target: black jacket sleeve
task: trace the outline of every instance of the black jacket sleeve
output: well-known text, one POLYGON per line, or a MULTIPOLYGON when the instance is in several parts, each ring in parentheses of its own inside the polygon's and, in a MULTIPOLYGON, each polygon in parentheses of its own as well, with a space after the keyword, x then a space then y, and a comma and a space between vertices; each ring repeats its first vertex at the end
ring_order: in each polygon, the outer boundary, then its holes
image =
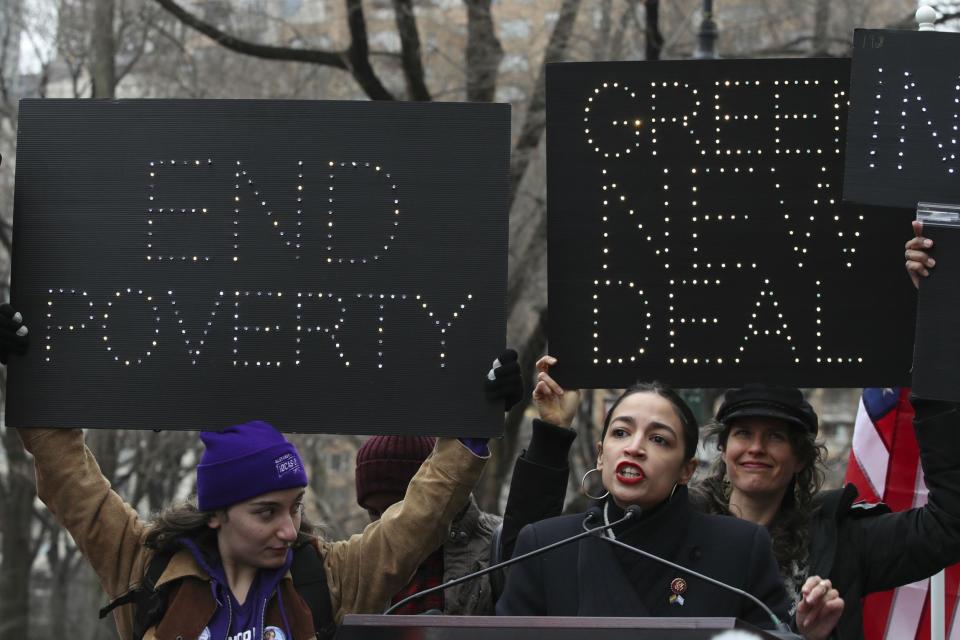
POLYGON ((512 557, 519 532, 525 525, 562 514, 569 474, 569 452, 576 435, 573 430, 557 426, 534 418, 530 445, 517 459, 514 468, 504 515, 501 539, 501 558, 505 560, 512 557))
POLYGON ((914 424, 926 486, 929 490, 927 504, 921 508, 860 519, 848 519, 838 532, 845 540, 838 553, 848 550, 858 554, 864 594, 888 589, 925 578, 960 560, 960 412, 957 404, 912 398, 916 413, 914 424))
MULTIPOLYGON (((772 546, 769 535, 765 528, 757 527, 750 555, 748 582, 745 590, 762 602, 783 622, 789 622, 789 609, 790 601, 782 582, 776 560, 772 552, 772 546)), ((775 625, 766 612, 748 599, 744 597, 742 610, 738 617, 760 628, 773 629, 775 625)))

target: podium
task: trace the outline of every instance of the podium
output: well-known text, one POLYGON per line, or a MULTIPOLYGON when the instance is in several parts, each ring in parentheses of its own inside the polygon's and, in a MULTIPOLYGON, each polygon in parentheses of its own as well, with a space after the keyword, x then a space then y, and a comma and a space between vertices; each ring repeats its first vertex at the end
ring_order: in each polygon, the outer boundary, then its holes
POLYGON ((720 617, 632 618, 550 617, 421 616, 346 615, 334 640, 477 640, 498 639, 521 640, 615 640, 707 640, 724 631, 732 629, 748 631, 765 640, 774 640, 782 636, 759 629, 735 618, 720 617))

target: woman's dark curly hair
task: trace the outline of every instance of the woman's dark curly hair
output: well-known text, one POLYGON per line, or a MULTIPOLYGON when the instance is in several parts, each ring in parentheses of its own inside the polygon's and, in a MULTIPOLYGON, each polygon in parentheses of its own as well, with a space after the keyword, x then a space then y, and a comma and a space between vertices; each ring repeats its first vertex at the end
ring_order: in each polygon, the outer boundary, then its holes
MULTIPOLYGON (((787 577, 793 573, 792 564, 795 559, 809 556, 809 525, 815 508, 814 497, 821 489, 824 478, 824 460, 827 448, 821 443, 817 442, 813 433, 794 425, 789 425, 787 432, 790 445, 802 468, 794 477, 788 486, 778 512, 769 526, 773 549, 782 576, 787 577)), ((721 456, 714 463, 710 475, 699 484, 698 492, 708 512, 723 515, 740 515, 731 511, 729 502, 731 491, 724 461, 721 456)), ((724 452, 733 422, 726 424, 715 422, 707 427, 706 440, 716 438, 718 451, 724 452)))

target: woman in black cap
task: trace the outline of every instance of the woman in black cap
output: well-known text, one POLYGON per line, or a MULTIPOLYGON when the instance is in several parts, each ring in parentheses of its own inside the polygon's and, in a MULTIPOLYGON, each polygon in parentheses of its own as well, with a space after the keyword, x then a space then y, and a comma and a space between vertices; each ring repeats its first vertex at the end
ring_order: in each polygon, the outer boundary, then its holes
POLYGON ((960 418, 955 404, 912 398, 916 414, 914 422, 928 494, 926 506, 895 514, 883 505, 855 504, 859 496, 853 483, 833 491, 821 491, 824 446, 816 442, 818 417, 797 388, 751 385, 727 392, 711 430, 721 454, 712 476, 698 486, 704 508, 711 513, 730 514, 768 527, 784 583, 796 603, 800 598, 800 589, 809 576, 824 576, 827 587, 837 589, 846 602, 832 638, 863 638, 861 597, 923 579, 960 560, 960 442, 955 431, 960 418))
POLYGON ((721 456, 715 463, 711 475, 697 486, 694 499, 708 512, 736 516, 767 527, 773 540, 773 547, 788 594, 796 594, 810 573, 805 557, 809 539, 808 524, 816 508, 814 498, 823 482, 822 463, 826 448, 816 441, 818 422, 816 414, 798 388, 752 384, 727 392, 713 425, 708 428, 708 439, 714 439, 721 456))

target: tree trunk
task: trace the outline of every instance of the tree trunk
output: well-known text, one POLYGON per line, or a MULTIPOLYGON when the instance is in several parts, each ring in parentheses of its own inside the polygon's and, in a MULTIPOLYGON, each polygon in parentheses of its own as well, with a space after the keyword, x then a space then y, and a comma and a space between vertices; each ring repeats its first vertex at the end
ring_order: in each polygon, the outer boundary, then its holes
POLYGON ((30 574, 34 556, 31 550, 31 528, 33 517, 33 504, 36 493, 33 466, 16 433, 8 428, 3 431, 2 438, 8 464, 7 480, 0 489, 0 525, 2 529, 2 546, 0 550, 0 640, 21 640, 29 637, 29 596, 30 574))
MULTIPOLYGON (((545 201, 542 197, 518 198, 521 185, 540 145, 545 127, 545 64, 564 60, 580 5, 580 0, 563 0, 544 55, 544 61, 528 104, 527 112, 511 161, 511 193, 510 242, 507 296, 507 342, 519 351, 521 371, 531 372, 526 382, 528 391, 532 389, 532 375, 536 359, 542 354, 546 344, 545 324, 546 318, 546 216, 545 201)), ((493 443, 495 461, 484 475, 478 499, 483 509, 499 511, 499 494, 510 473, 517 450, 517 439, 527 402, 515 406, 506 420, 504 439, 493 443)), ((537 194, 542 193, 543 185, 537 185, 529 192, 537 194)))
POLYGON ((467 11, 466 76, 466 99, 471 102, 490 102, 495 99, 496 83, 500 64, 504 54, 501 44, 496 35, 491 10, 492 0, 465 0, 467 11))
POLYGON ((645 0, 644 3, 646 11, 646 43, 645 47, 646 53, 646 60, 660 60, 663 45, 663 37, 660 30, 659 21, 659 0, 645 0))
MULTIPOLYGON (((527 113, 511 158, 511 207, 516 198, 520 183, 526 173, 534 152, 539 146, 545 126, 546 93, 545 84, 546 64, 562 61, 566 53, 581 2, 580 0, 563 0, 560 10, 545 52, 543 61, 527 109, 527 113)), ((508 303, 508 309, 512 306, 508 303)))
POLYGON ((116 68, 115 64, 116 44, 114 29, 115 0, 95 0, 93 14, 92 35, 92 58, 91 71, 93 90, 92 98, 111 98, 115 97, 116 79, 116 68))
POLYGON ((824 56, 828 55, 828 31, 830 15, 830 4, 831 0, 817 0, 815 6, 813 36, 812 47, 813 45, 812 56, 824 56))
POLYGON ((612 31, 612 0, 601 0, 600 5, 600 23, 597 34, 594 40, 594 60, 602 61, 609 60, 611 31, 612 31))

